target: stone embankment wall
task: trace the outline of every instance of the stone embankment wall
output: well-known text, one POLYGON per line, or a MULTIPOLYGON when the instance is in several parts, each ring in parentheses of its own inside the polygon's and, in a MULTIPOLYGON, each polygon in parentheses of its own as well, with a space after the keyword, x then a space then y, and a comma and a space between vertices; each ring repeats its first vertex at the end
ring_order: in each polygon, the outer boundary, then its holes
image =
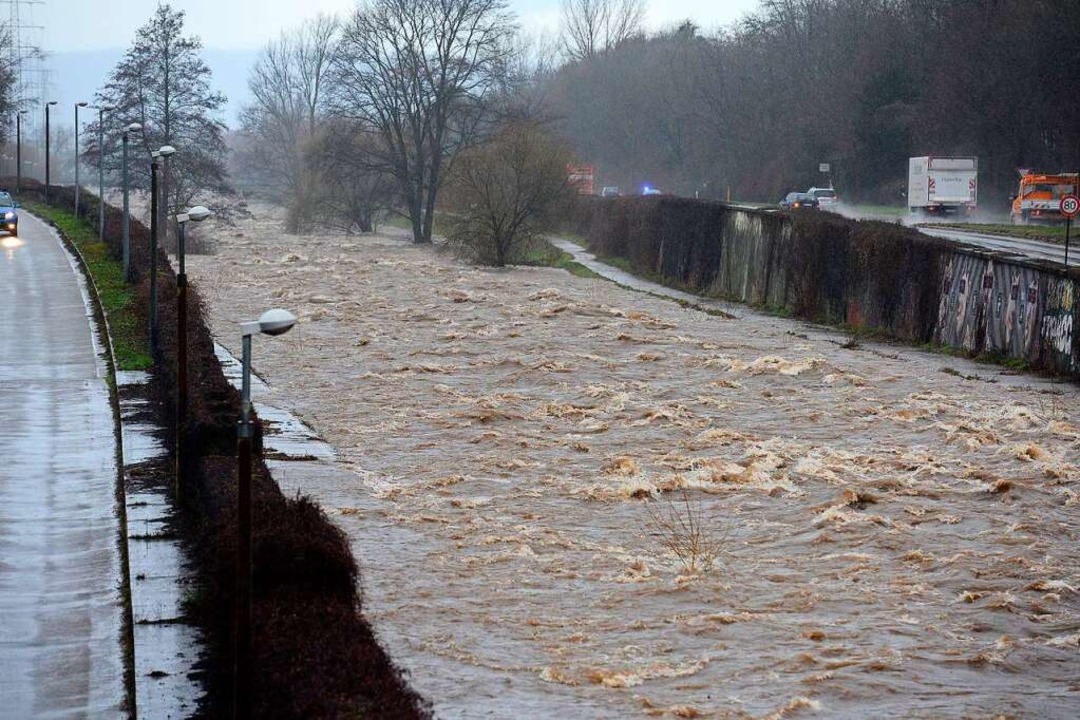
POLYGON ((957 348, 977 356, 1023 361, 1032 368, 1067 374, 1080 374, 1080 336, 1076 321, 1080 271, 1051 263, 1025 260, 928 236, 897 224, 851 220, 829 213, 781 214, 683 198, 589 198, 580 203, 576 228, 597 255, 627 257, 635 271, 694 292, 760 306, 808 320, 885 333, 900 340, 957 348))

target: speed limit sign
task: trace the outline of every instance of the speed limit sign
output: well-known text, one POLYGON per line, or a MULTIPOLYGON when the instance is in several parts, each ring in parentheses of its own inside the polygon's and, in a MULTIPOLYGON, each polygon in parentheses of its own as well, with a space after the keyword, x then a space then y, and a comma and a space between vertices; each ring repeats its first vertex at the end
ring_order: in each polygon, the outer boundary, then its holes
POLYGON ((1059 207, 1062 214, 1069 218, 1075 217, 1080 209, 1080 197, 1073 195, 1066 195, 1061 199, 1059 207))

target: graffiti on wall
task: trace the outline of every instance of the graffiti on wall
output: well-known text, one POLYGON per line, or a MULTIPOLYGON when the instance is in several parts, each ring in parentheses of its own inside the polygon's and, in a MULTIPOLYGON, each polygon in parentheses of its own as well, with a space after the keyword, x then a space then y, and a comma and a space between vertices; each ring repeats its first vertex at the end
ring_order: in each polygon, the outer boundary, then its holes
POLYGON ((1054 279, 1048 280, 1041 329, 1044 352, 1048 355, 1047 359, 1055 366, 1074 371, 1080 369, 1077 358, 1073 354, 1075 318, 1075 285, 1070 279, 1054 279))
POLYGON ((1075 348, 1076 282, 1040 268, 1005 262, 978 255, 955 252, 948 257, 939 290, 938 320, 934 335, 936 342, 977 353, 990 352, 1011 358, 1021 358, 1045 368, 1071 372, 1080 370, 1075 348))

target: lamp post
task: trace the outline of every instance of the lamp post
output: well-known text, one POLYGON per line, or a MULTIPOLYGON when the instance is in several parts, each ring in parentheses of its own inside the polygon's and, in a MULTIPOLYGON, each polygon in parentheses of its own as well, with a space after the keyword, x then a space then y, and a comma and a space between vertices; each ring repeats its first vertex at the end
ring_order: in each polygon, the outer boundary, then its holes
POLYGON ((58 101, 49 101, 45 103, 45 200, 48 204, 50 197, 50 106, 56 105, 58 101))
POLYGON ((167 158, 176 152, 174 148, 168 144, 151 153, 151 247, 150 270, 150 318, 149 322, 151 346, 152 353, 156 351, 157 345, 157 266, 159 223, 158 158, 167 158))
POLYGON ((177 286, 177 392, 175 454, 175 490, 178 497, 185 470, 184 455, 185 451, 184 434, 186 422, 187 390, 187 286, 185 266, 185 226, 188 220, 200 222, 208 218, 212 213, 204 206, 196 206, 176 215, 178 226, 178 234, 177 257, 178 261, 177 286))
POLYGON ((122 235, 123 261, 123 272, 125 280, 130 280, 130 227, 128 185, 128 153, 129 133, 141 131, 142 127, 139 123, 131 123, 125 129, 122 136, 122 180, 123 202, 122 235))
POLYGON ((116 106, 110 105, 98 106, 98 155, 99 177, 99 242, 104 242, 104 215, 105 211, 104 188, 104 151, 103 147, 104 137, 104 112, 113 110, 116 106))
POLYGON ((22 167, 21 152, 21 116, 27 112, 27 110, 19 110, 16 114, 17 146, 16 155, 16 192, 20 194, 21 190, 22 167))
POLYGON ((272 309, 263 313, 257 321, 241 323, 242 343, 242 382, 241 415, 238 427, 237 536, 237 578, 233 700, 234 718, 250 718, 250 697, 252 536, 251 509, 251 456, 253 429, 251 417, 251 402, 250 379, 252 337, 256 332, 273 336, 287 333, 297 322, 296 317, 284 309, 272 309))
POLYGON ((171 157, 175 152, 175 148, 170 145, 166 145, 161 149, 169 148, 170 152, 163 152, 161 165, 159 169, 159 194, 160 236, 159 240, 164 245, 168 239, 168 225, 165 221, 169 216, 169 178, 171 162, 171 157))
POLYGON ((80 194, 79 171, 79 107, 87 107, 88 103, 85 101, 79 101, 74 104, 75 125, 74 128, 74 143, 75 177, 74 204, 75 214, 77 218, 80 216, 80 209, 79 202, 80 194))

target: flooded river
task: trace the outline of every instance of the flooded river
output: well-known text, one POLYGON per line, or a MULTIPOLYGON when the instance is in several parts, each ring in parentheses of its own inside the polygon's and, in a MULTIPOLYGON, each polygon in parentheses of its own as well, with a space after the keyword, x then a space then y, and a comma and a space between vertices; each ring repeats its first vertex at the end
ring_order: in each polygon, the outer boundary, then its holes
POLYGON ((296 412, 336 448, 337 481, 307 488, 350 535, 364 575, 365 611, 414 686, 447 718, 804 717, 1075 717, 1080 715, 1080 388, 908 348, 853 340, 835 331, 743 310, 732 320, 597 280, 546 268, 476 269, 398 236, 298 238, 282 234, 278 218, 266 216, 220 232, 218 254, 189 258, 189 272, 209 303, 217 339, 238 354, 240 323, 275 305, 296 312, 302 323, 286 337, 255 339, 254 368, 272 387, 273 402, 296 412))

